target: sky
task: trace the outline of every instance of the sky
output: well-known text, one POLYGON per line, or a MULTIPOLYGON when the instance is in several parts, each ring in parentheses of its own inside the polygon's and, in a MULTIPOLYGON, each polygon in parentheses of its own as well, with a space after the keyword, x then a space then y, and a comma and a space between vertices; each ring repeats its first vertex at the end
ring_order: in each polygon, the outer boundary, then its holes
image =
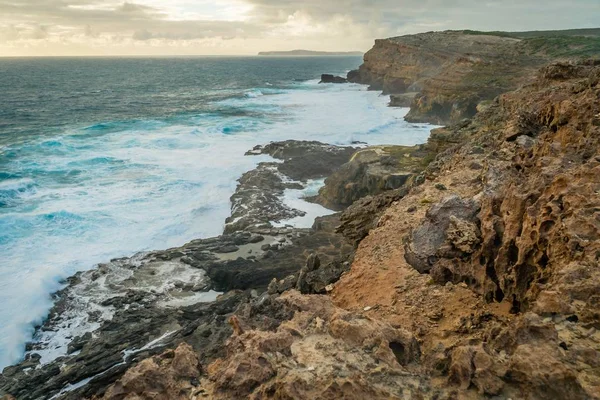
POLYGON ((300 49, 340 51, 366 51, 372 46, 374 39, 435 30, 458 29, 522 31, 600 27, 600 0, 234 0, 113 0, 0 0, 0 56, 164 55, 251 55, 260 51, 300 49))

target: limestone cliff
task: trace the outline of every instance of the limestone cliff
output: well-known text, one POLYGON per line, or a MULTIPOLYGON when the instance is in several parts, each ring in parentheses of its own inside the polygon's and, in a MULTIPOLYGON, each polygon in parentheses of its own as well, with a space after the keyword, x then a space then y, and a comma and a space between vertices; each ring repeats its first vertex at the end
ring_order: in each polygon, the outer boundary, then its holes
POLYGON ((382 90, 384 94, 392 94, 392 105, 405 106, 410 101, 411 110, 406 119, 416 122, 429 122, 441 124, 456 122, 473 116, 482 102, 531 81, 539 67, 553 60, 600 55, 600 40, 598 30, 585 31, 586 36, 578 36, 576 32, 549 32, 512 34, 500 32, 492 33, 464 31, 433 32, 376 40, 373 48, 365 54, 363 63, 359 69, 348 74, 349 81, 367 84, 374 90, 382 90))

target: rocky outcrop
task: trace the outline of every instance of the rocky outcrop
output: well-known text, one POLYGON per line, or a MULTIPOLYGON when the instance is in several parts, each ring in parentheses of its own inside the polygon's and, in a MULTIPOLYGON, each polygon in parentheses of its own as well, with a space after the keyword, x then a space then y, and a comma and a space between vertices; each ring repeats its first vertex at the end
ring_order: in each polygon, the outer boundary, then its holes
MULTIPOLYGON (((214 239, 193 242, 181 248, 111 262, 109 269, 121 268, 120 273, 104 273, 102 268, 75 276, 57 303, 58 308, 46 325, 49 332, 70 304, 105 283, 117 287, 118 296, 107 298, 105 306, 115 305, 115 313, 90 335, 71 339, 71 354, 42 366, 39 355, 31 353, 22 364, 6 369, 0 379, 0 392, 26 399, 55 395, 59 398, 150 398, 421 399, 600 399, 600 316, 598 312, 600 279, 600 61, 554 64, 542 69, 532 83, 486 104, 472 120, 433 131, 425 150, 436 158, 412 178, 412 185, 359 199, 341 215, 317 220, 312 230, 260 230, 240 231, 214 239), (197 302, 174 309, 160 307, 218 283, 221 290, 257 287, 265 290, 230 291, 212 303, 197 302), (176 284, 179 275, 201 270, 192 279, 197 285, 176 284), (162 291, 145 289, 153 279, 167 283, 162 291), (334 229, 351 239, 352 243, 333 233, 334 229)), ((272 152, 295 150, 274 145, 272 152)))
POLYGON ((354 399, 377 398, 399 399, 404 398, 414 398, 429 389, 427 382, 411 373, 409 365, 418 362, 420 354, 418 343, 412 335, 405 331, 362 315, 352 314, 335 307, 327 298, 319 296, 304 296, 295 291, 289 291, 274 301, 282 307, 293 310, 293 318, 283 322, 275 331, 241 329, 227 342, 227 355, 208 366, 208 390, 212 399, 250 398, 326 399, 335 398, 354 399))
POLYGON ((426 213, 425 218, 421 225, 414 229, 406 244, 405 251, 405 260, 418 271, 422 273, 429 273, 434 265, 442 258, 460 257, 464 254, 470 254, 474 252, 473 247, 480 243, 480 237, 477 216, 481 206, 473 199, 464 200, 455 195, 444 199, 430 208, 426 213))
POLYGON ((337 229, 345 237, 356 246, 366 237, 371 230, 375 228, 383 212, 393 204, 404 197, 408 192, 408 188, 404 187, 399 189, 388 191, 375 196, 367 196, 358 200, 340 214, 340 224, 337 229))
POLYGON ((319 256, 316 254, 311 254, 308 258, 305 266, 301 269, 297 275, 292 275, 280 280, 273 278, 267 290, 269 294, 280 294, 286 291, 294 288, 303 294, 324 294, 332 290, 332 284, 338 281, 342 274, 349 270, 350 266, 351 256, 346 260, 337 259, 322 266, 319 256))
POLYGON ((418 92, 407 92, 409 93, 393 94, 390 95, 390 101, 388 105, 391 107, 398 107, 409 108, 412 104, 415 98, 418 94, 418 92))
POLYGON ((348 81, 346 78, 329 74, 321 74, 321 79, 319 83, 347 83, 348 81))
POLYGON ((242 175, 235 193, 231 196, 231 216, 227 218, 224 232, 229 233, 244 230, 269 229, 276 223, 296 217, 306 215, 304 211, 292 208, 285 204, 284 199, 285 191, 291 189, 303 189, 307 180, 324 178, 348 161, 354 152, 355 148, 330 145, 314 141, 313 142, 289 140, 282 142, 275 142, 262 146, 257 146, 245 154, 249 156, 263 154, 267 154, 283 162, 262 162, 254 169, 242 175))
POLYGON ((573 36, 560 32, 539 32, 538 36, 501 33, 489 33, 469 31, 448 31, 444 32, 431 32, 376 40, 373 48, 364 55, 364 62, 359 69, 348 74, 348 81, 366 84, 373 90, 382 90, 384 94, 392 94, 391 105, 407 106, 407 100, 412 97, 411 110, 405 119, 415 122, 429 122, 439 124, 453 123, 475 115, 479 104, 509 90, 513 90, 523 84, 533 80, 536 69, 551 61, 568 57, 587 57, 600 55, 600 47, 592 44, 595 39, 584 36, 573 36))
POLYGON ((359 199, 368 195, 377 195, 386 191, 399 188, 409 183, 412 177, 421 172, 425 168, 428 151, 425 146, 374 146, 355 152, 350 161, 343 165, 326 179, 324 187, 320 189, 318 196, 313 201, 335 210, 342 210, 349 206, 359 199))
POLYGON ((182 343, 174 350, 169 350, 159 355, 144 360, 126 372, 123 377, 108 388, 103 398, 107 400, 117 400, 126 398, 187 400, 203 393, 198 387, 201 370, 197 355, 191 346, 182 343))
MULTIPOLYGON (((255 148, 253 152, 269 154, 284 161, 280 163, 263 163, 243 177, 233 200, 239 200, 233 204, 248 211, 239 218, 250 222, 243 225, 228 225, 227 233, 218 237, 195 240, 178 248, 138 254, 130 258, 115 259, 69 278, 66 288, 55 294, 55 304, 47 320, 39 327, 23 362, 5 369, 0 377, 0 395, 9 393, 23 400, 47 398, 77 399, 105 394, 106 398, 186 398, 196 392, 200 367, 196 368, 191 355, 194 351, 200 363, 206 365, 222 353, 224 342, 233 329, 223 322, 236 311, 241 315, 246 304, 266 291, 271 281, 284 279, 291 275, 301 282, 305 292, 324 292, 326 286, 338 279, 341 273, 349 268, 354 246, 334 230, 339 223, 338 215, 316 218, 313 229, 276 228, 271 225, 272 220, 291 218, 297 211, 285 206, 280 196, 292 184, 301 188, 304 181, 327 174, 348 160, 355 149, 331 146, 320 143, 287 141, 255 148), (306 271, 308 257, 318 255, 320 267, 306 271)), ((263 314, 257 325, 269 323, 263 314)))

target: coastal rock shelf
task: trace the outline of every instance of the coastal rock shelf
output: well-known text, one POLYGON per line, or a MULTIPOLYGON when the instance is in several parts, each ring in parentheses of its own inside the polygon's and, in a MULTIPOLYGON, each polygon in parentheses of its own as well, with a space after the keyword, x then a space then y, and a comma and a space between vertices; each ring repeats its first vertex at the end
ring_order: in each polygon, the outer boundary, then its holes
POLYGON ((273 227, 273 223, 278 223, 282 221, 305 215, 304 211, 292 208, 285 204, 284 193, 286 189, 303 189, 308 180, 318 179, 327 177, 345 163, 349 161, 356 149, 352 147, 345 147, 329 145, 314 141, 300 141, 290 140, 282 142, 276 142, 263 146, 257 146, 245 154, 249 156, 267 154, 281 162, 262 162, 255 169, 246 173, 238 180, 239 184, 231 200, 232 208, 230 217, 226 219, 225 233, 234 232, 240 230, 248 230, 273 227))
MULTIPOLYGON (((272 282, 268 289, 268 300, 252 299, 229 319, 233 333, 225 343, 224 356, 190 370, 196 378, 193 384, 180 379, 176 386, 184 396, 202 395, 212 399, 252 398, 443 399, 598 399, 600 394, 598 314, 600 231, 600 182, 600 62, 591 61, 574 64, 556 64, 543 68, 536 83, 503 95, 472 120, 434 131, 426 148, 438 150, 434 159, 409 186, 362 198, 342 213, 340 230, 359 243, 350 269, 323 290, 327 295, 301 294, 302 274, 322 267, 313 256, 299 274, 272 282)), ((108 390, 105 399, 117 399, 119 395, 145 396, 151 389, 141 378, 155 373, 161 379, 178 379, 174 369, 158 359, 138 364, 108 390)), ((168 360, 174 357, 168 352, 159 357, 168 360)), ((160 393, 175 393, 171 386, 160 393)))
POLYGON ((334 232, 340 221, 336 215, 317 218, 312 228, 274 227, 272 223, 286 221, 304 212, 284 205, 284 189, 301 187, 310 179, 324 178, 350 159, 355 150, 351 147, 338 147, 317 142, 285 141, 256 147, 246 155, 268 154, 282 162, 261 163, 256 169, 244 174, 232 199, 232 215, 225 227, 225 234, 214 238, 195 240, 181 247, 138 254, 129 258, 114 259, 91 270, 79 273, 68 279, 66 288, 54 294, 55 304, 47 320, 39 327, 22 363, 5 369, 0 377, 0 393, 10 393, 20 399, 58 398, 76 399, 101 393, 130 366, 147 357, 184 342, 202 354, 202 363, 208 362, 223 354, 223 342, 232 333, 226 319, 253 298, 264 292, 277 281, 293 278, 294 284, 308 293, 322 290, 349 268, 354 248, 342 235, 334 232), (318 254, 319 269, 312 263, 312 267, 301 275, 311 254, 318 254))

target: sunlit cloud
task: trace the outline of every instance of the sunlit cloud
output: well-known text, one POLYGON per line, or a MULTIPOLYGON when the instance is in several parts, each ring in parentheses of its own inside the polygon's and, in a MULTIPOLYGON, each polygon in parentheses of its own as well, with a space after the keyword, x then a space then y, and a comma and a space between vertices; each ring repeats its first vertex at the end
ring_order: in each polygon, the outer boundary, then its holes
POLYGON ((600 0, 547 0, 542 4, 537 0, 482 1, 478 0, 277 0, 221 0, 217 2, 205 0, 0 0, 0 55, 8 55, 209 54, 253 54, 262 50, 281 50, 293 48, 307 48, 317 50, 368 50, 376 38, 430 30, 455 29, 514 30, 553 29, 600 26, 600 0))

